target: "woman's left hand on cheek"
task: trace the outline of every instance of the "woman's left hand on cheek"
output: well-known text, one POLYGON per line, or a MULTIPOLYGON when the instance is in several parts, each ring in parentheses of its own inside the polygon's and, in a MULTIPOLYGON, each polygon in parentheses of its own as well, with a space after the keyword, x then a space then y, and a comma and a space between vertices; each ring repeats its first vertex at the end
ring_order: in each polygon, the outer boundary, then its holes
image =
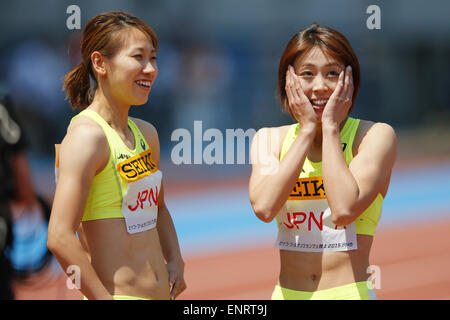
POLYGON ((342 121, 347 117, 349 110, 352 104, 353 90, 353 82, 352 71, 351 66, 347 66, 344 73, 344 70, 340 73, 337 85, 334 91, 330 97, 324 109, 321 120, 323 125, 335 125, 339 126, 342 121))

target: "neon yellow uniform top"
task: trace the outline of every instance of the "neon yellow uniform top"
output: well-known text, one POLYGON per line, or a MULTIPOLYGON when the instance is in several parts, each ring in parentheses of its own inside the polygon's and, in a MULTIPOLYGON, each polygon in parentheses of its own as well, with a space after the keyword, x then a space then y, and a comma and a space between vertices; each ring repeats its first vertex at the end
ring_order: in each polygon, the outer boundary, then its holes
POLYGON ((102 117, 92 110, 84 110, 71 119, 86 115, 100 125, 104 132, 110 148, 110 156, 107 164, 102 171, 95 176, 91 184, 82 220, 86 221, 113 218, 125 218, 128 233, 142 232, 156 226, 158 194, 160 189, 162 174, 158 169, 152 158, 152 152, 145 138, 137 126, 132 120, 128 118, 128 125, 132 131, 135 141, 135 148, 132 150, 128 148, 117 133, 102 117))
MULTIPOLYGON (((276 217, 279 231, 276 246, 281 249, 288 250, 310 252, 339 251, 357 250, 356 234, 374 235, 381 213, 383 197, 380 193, 367 209, 350 225, 343 227, 338 227, 331 222, 331 212, 327 201, 322 178, 322 162, 313 162, 306 158, 299 178, 288 199, 276 217)), ((353 159, 352 146, 360 120, 348 117, 340 134, 345 160, 348 166, 353 159)), ((299 127, 298 123, 290 126, 283 142, 280 157, 281 161, 298 135, 299 127)))

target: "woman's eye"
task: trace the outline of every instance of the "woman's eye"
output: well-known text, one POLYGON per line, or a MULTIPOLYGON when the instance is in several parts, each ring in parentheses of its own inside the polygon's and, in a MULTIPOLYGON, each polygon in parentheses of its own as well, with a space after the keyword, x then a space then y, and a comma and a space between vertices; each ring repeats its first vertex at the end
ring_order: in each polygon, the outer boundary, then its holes
POLYGON ((334 76, 339 76, 339 73, 336 71, 331 71, 330 70, 329 75, 334 76))
POLYGON ((308 71, 305 71, 301 73, 300 76, 309 77, 307 76, 312 76, 313 75, 312 72, 308 71))
POLYGON ((141 59, 142 58, 144 57, 140 54, 136 54, 138 55, 134 55, 133 57, 141 59))

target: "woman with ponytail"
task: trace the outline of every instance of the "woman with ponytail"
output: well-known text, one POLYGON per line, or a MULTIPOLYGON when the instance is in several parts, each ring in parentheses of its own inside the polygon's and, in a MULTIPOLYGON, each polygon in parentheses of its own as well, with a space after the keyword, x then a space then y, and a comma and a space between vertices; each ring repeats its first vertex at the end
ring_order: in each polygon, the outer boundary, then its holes
POLYGON ((158 46, 157 38, 152 29, 139 19, 125 12, 108 12, 92 18, 84 28, 81 45, 82 62, 65 76, 64 87, 73 108, 82 111, 71 120, 67 133, 57 151, 57 184, 48 231, 48 246, 66 272, 71 273, 76 269, 80 281, 75 283, 87 299, 175 299, 186 287, 184 279, 184 265, 172 219, 164 201, 164 190, 161 172, 159 168, 160 150, 157 131, 151 124, 145 121, 128 117, 129 107, 145 104, 158 71, 156 61, 158 46))
POLYGON ((65 78, 64 87, 70 100, 72 107, 76 108, 81 110, 86 108, 92 101, 92 92, 90 86, 90 70, 89 59, 88 62, 83 60, 71 71, 67 74, 65 78))

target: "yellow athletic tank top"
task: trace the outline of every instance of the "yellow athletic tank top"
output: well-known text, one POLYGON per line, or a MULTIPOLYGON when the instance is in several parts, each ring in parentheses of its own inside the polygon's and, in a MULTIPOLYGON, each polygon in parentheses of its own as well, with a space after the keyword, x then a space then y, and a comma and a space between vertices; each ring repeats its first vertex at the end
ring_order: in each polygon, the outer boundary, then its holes
MULTIPOLYGON (((331 212, 328 205, 322 179, 322 162, 313 162, 306 158, 298 180, 285 204, 276 217, 279 231, 278 233, 277 246, 281 249, 287 250, 317 252, 328 251, 344 251, 357 249, 356 234, 374 235, 381 213, 383 197, 380 193, 367 209, 350 225, 343 228, 338 227, 331 223, 331 212)), ((344 157, 348 166, 353 158, 352 148, 354 139, 361 120, 348 117, 340 133, 344 157)), ((298 135, 299 123, 290 126, 284 140, 280 154, 280 161, 282 160, 298 135)))
MULTIPOLYGON (((110 148, 110 156, 107 164, 102 171, 95 176, 92 182, 89 192, 83 216, 81 221, 86 221, 111 218, 124 218, 124 209, 129 205, 130 209, 135 209, 140 207, 144 210, 144 204, 157 209, 157 195, 162 175, 151 158, 151 150, 143 135, 135 123, 130 119, 128 119, 128 125, 132 131, 135 141, 135 148, 132 150, 127 147, 115 130, 111 128, 107 122, 99 115, 95 111, 89 110, 84 110, 71 119, 86 115, 100 125, 104 132, 110 148), (145 193, 140 191, 130 203, 125 203, 124 199, 129 194, 128 189, 131 182, 152 175, 156 188, 148 187, 145 193), (135 200, 137 205, 133 204, 135 200)), ((148 228, 151 224, 152 228, 156 222, 156 217, 154 217, 152 223, 148 222, 145 226, 137 226, 132 227, 128 226, 128 232, 133 233, 132 230, 144 231, 141 227, 148 228)))

